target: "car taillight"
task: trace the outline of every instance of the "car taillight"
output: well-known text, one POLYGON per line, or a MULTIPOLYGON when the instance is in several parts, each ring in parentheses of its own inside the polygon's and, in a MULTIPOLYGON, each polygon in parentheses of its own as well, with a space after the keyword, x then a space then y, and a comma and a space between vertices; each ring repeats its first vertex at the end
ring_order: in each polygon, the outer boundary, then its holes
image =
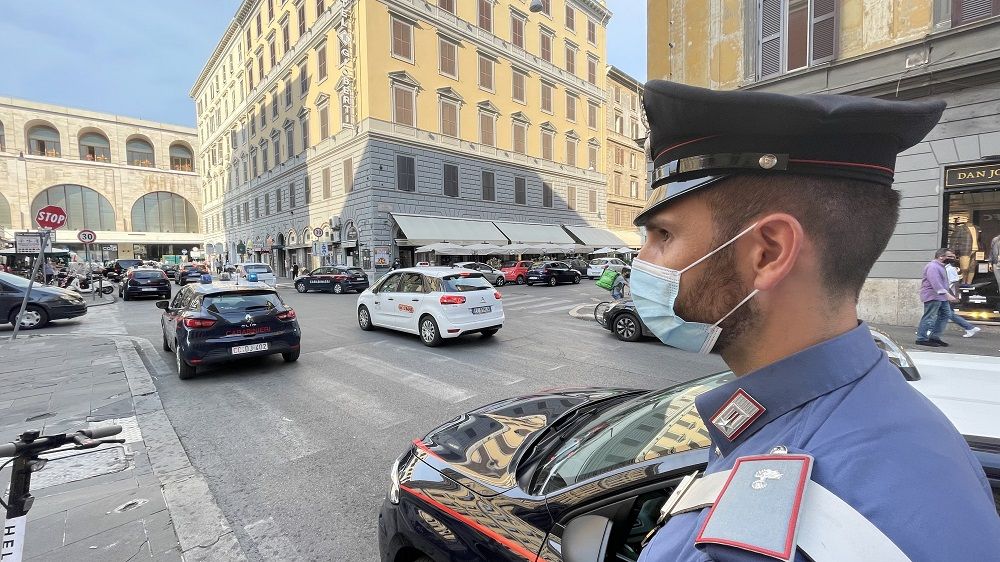
POLYGON ((440 304, 445 305, 451 304, 454 305, 463 304, 466 302, 466 298, 464 296, 456 295, 442 295, 440 298, 440 304))
POLYGON ((332 278, 336 281, 343 281, 347 279, 347 276, 345 275, 336 275, 332 278))
POLYGON ((191 318, 185 318, 183 322, 185 327, 195 329, 209 328, 213 326, 217 321, 213 319, 191 318))
POLYGON ((500 292, 499 291, 495 291, 494 294, 495 299, 497 300, 501 300, 502 298, 502 296, 500 292))
POLYGON ((296 319, 296 314, 293 309, 289 309, 285 311, 278 314, 277 317, 280 320, 287 321, 296 319))

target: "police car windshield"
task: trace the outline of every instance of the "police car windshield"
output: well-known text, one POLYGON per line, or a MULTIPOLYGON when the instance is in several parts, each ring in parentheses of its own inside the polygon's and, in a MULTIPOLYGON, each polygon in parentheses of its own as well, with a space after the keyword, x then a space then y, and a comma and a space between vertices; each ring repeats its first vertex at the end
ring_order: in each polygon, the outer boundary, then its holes
POLYGON ((693 449, 704 448, 710 445, 709 433, 695 408, 694 397, 735 379, 734 373, 725 372, 645 395, 610 408, 575 431, 563 443, 538 470, 532 479, 532 493, 545 494, 602 474, 614 469, 693 449))

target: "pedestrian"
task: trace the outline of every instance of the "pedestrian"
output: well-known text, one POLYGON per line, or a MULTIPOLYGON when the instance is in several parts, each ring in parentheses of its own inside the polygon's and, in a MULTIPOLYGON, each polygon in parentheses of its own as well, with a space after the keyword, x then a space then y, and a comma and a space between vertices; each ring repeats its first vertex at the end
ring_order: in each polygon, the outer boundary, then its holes
POLYGON ((292 278, 294 279, 298 277, 299 267, 298 263, 294 261, 291 269, 292 271, 292 278))
POLYGON ((631 296, 629 282, 631 268, 625 266, 614 282, 611 289, 611 295, 613 299, 618 300, 626 299, 627 301, 631 296))
POLYGON ((400 268, 400 261, 397 257, 397 259, 394 259, 390 268, 390 271, 393 270, 400 268))
MULTIPOLYGON (((858 298, 870 270, 891 239, 899 214, 900 194, 891 188, 897 154, 917 144, 936 125, 946 105, 940 101, 891 101, 860 96, 779 94, 753 91, 714 91, 656 80, 645 83, 643 105, 648 118, 647 154, 653 163, 651 192, 634 225, 645 227, 646 240, 631 269, 632 302, 646 327, 666 345, 692 352, 718 353, 732 371, 732 378, 694 398, 712 443, 700 487, 654 529, 639 562, 749 561, 821 559, 858 562, 863 558, 832 555, 863 543, 867 560, 989 560, 1000 551, 1000 523, 986 476, 965 441, 945 416, 909 383, 874 341, 867 323, 858 320, 858 298), (798 525, 798 538, 812 541, 795 543, 798 517, 803 521, 836 521, 839 525, 798 525), (812 500, 821 486, 832 503, 812 500)), ((938 259, 941 286, 947 294, 945 271, 938 259)))
POLYGON ((965 332, 962 337, 967 338, 972 337, 982 329, 973 325, 968 321, 957 313, 954 304, 961 300, 959 296, 958 288, 961 277, 959 269, 955 260, 949 260, 945 262, 945 266, 950 294, 958 299, 948 303, 949 319, 953 322, 961 327, 965 332))
POLYGON ((941 248, 935 252, 934 258, 923 268, 920 296, 924 306, 924 311, 917 329, 916 344, 932 347, 948 347, 948 344, 940 339, 942 333, 952 315, 950 304, 959 300, 950 293, 947 272, 944 265, 950 260, 958 260, 954 252, 946 248, 941 248))
POLYGON ((50 258, 46 258, 43 267, 44 281, 46 285, 50 284, 55 273, 55 271, 50 258))

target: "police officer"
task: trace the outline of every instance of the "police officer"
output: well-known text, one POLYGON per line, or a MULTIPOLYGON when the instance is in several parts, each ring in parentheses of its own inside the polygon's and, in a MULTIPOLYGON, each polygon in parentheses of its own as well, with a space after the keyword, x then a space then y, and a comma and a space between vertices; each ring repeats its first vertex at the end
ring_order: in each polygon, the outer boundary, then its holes
POLYGON ((812 95, 794 96, 744 91, 712 91, 661 81, 646 84, 644 106, 650 128, 647 148, 654 163, 653 192, 635 224, 646 228, 647 240, 632 267, 631 294, 643 322, 667 345, 694 352, 720 354, 738 378, 697 398, 696 405, 713 438, 706 475, 729 472, 714 505, 662 517, 661 527, 643 551, 640 562, 807 560, 802 540, 835 551, 824 559, 943 561, 1000 560, 1000 523, 986 477, 964 440, 942 413, 910 386, 875 344, 866 324, 857 320, 857 299, 870 270, 889 241, 897 222, 900 195, 891 188, 896 155, 919 142, 941 118, 943 101, 902 102, 851 96, 812 95), (814 510, 840 508, 829 520, 845 526, 832 532, 814 510), (797 524, 812 526, 801 532, 838 535, 819 539, 796 536, 797 524), (760 462, 750 475, 743 468, 760 462))

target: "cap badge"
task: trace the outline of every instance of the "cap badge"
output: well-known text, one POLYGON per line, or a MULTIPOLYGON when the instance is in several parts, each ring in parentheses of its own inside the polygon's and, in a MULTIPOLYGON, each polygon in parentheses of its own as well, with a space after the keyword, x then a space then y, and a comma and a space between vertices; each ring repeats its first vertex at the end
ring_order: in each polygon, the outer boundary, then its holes
POLYGON ((766 488, 768 479, 775 480, 781 479, 783 475, 782 473, 772 469, 763 469, 753 473, 756 480, 751 483, 751 488, 755 490, 760 490, 766 488))
POLYGON ((778 162, 777 157, 773 154, 764 154, 759 158, 758 162, 761 168, 766 169, 770 169, 774 167, 778 162))
POLYGON ((742 389, 738 389, 719 409, 711 419, 712 424, 730 441, 734 440, 754 422, 766 409, 742 389))

